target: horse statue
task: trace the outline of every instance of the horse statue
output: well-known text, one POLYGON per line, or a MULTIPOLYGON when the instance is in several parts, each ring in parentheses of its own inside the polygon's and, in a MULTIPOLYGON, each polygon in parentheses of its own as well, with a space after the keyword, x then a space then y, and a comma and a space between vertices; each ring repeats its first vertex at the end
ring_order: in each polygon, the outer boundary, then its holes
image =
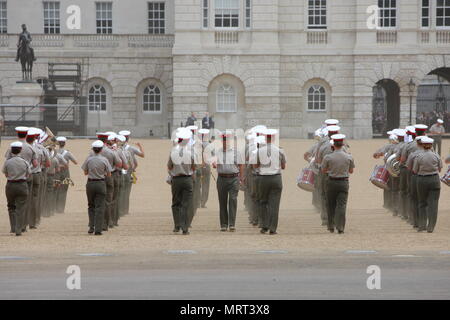
POLYGON ((20 61, 22 68, 22 81, 32 81, 32 74, 33 64, 35 60, 34 51, 30 44, 32 40, 30 33, 27 30, 26 25, 22 25, 23 32, 19 36, 18 48, 17 53, 16 61, 20 61))

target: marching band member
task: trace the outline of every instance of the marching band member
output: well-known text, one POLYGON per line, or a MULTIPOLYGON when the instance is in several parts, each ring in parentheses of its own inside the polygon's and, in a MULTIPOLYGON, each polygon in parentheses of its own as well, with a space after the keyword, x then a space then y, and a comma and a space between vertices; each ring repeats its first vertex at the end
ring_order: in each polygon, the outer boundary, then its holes
POLYGON ((205 150, 211 142, 209 138, 210 130, 208 129, 201 129, 199 130, 201 145, 202 143, 202 164, 200 168, 201 174, 200 184, 201 194, 200 198, 201 198, 200 204, 201 208, 206 208, 206 204, 208 200, 209 196, 210 183, 211 173, 211 168, 207 161, 204 157, 204 152, 205 150))
POLYGON ((61 167, 59 174, 59 178, 61 182, 60 186, 58 187, 56 196, 57 200, 56 213, 64 213, 66 204, 66 201, 69 184, 70 176, 69 163, 71 162, 76 165, 79 164, 71 152, 65 148, 67 140, 67 137, 57 137, 56 139, 60 148, 57 151, 64 159, 68 165, 61 167))
POLYGON ((132 170, 132 163, 133 161, 131 153, 123 147, 126 142, 126 138, 122 135, 117 135, 117 148, 119 155, 122 160, 122 168, 120 171, 120 177, 119 190, 117 200, 117 204, 116 208, 117 212, 116 214, 119 218, 127 214, 125 204, 126 206, 126 195, 127 197, 126 188, 128 182, 129 184, 129 171, 132 170))
POLYGON ((339 234, 344 233, 346 218, 346 208, 348 196, 349 184, 349 174, 352 174, 355 167, 353 157, 348 153, 343 150, 345 135, 341 134, 336 134, 331 136, 334 151, 325 155, 321 164, 322 172, 329 176, 325 183, 328 218, 328 229, 332 234, 336 228, 339 234))
POLYGON ((89 234, 95 233, 95 235, 102 235, 102 231, 104 228, 103 220, 105 216, 105 201, 107 192, 106 188, 105 179, 111 176, 112 168, 108 159, 101 154, 105 144, 99 139, 92 144, 92 152, 85 161, 81 167, 88 179, 86 186, 86 191, 88 202, 89 224, 89 234))
MULTIPOLYGON (((400 181, 401 177, 395 177, 391 176, 392 178, 392 194, 393 212, 393 216, 398 216, 403 217, 403 207, 401 202, 400 193, 400 181)), ((397 137, 398 142, 392 150, 392 154, 396 154, 398 161, 405 143, 406 130, 402 129, 396 129, 392 131, 397 137)))
POLYGON ((5 190, 11 230, 9 231, 16 234, 16 236, 21 236, 23 229, 26 211, 26 205, 29 191, 27 181, 31 175, 31 168, 29 162, 20 156, 24 143, 19 141, 11 143, 9 151, 10 157, 5 162, 2 171, 5 175, 8 181, 5 190))
POLYGON ((433 233, 437 220, 439 198, 440 196, 440 187, 441 189, 439 174, 442 168, 442 162, 439 155, 432 150, 432 146, 435 140, 427 137, 422 137, 421 142, 425 152, 420 153, 417 157, 414 164, 413 170, 417 176, 417 190, 419 201, 419 217, 418 230, 419 232, 427 230, 428 233, 433 233))
POLYGON ((172 198, 172 211, 174 222, 174 232, 176 233, 182 230, 183 235, 188 235, 192 217, 190 217, 192 204, 193 188, 193 181, 196 168, 195 155, 192 151, 192 149, 187 146, 191 138, 192 134, 189 130, 181 130, 176 133, 178 144, 172 148, 167 165, 169 173, 172 178, 171 184, 172 198))
POLYGON ((441 157, 442 141, 442 135, 445 134, 445 127, 443 126, 444 122, 442 119, 437 119, 437 122, 431 126, 430 130, 430 134, 431 136, 434 140, 433 149, 438 151, 437 152, 441 157))
POLYGON ((419 223, 418 214, 418 205, 417 182, 417 175, 413 171, 414 164, 416 159, 418 155, 424 151, 422 145, 421 140, 424 136, 417 136, 415 139, 417 147, 415 150, 410 153, 408 157, 406 162, 406 166, 409 172, 410 176, 408 195, 409 208, 409 212, 411 220, 411 224, 412 224, 414 228, 418 228, 418 221, 419 223))

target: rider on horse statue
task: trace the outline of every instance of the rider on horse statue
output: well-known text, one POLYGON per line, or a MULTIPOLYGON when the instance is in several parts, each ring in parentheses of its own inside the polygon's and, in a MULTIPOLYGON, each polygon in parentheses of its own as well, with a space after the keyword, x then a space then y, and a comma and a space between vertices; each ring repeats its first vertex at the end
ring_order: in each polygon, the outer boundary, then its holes
POLYGON ((18 47, 17 53, 15 61, 19 61, 19 57, 21 49, 25 46, 28 45, 32 55, 33 61, 36 61, 33 48, 32 49, 30 45, 32 40, 31 34, 27 31, 27 28, 25 24, 22 24, 22 32, 19 36, 19 40, 17 45, 18 47))

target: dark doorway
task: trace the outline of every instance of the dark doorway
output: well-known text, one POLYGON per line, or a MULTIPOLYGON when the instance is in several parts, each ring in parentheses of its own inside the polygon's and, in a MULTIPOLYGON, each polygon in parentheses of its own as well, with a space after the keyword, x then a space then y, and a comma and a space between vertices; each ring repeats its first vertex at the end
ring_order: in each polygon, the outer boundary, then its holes
POLYGON ((425 124, 429 126, 433 125, 439 119, 444 120, 444 125, 446 132, 450 132, 450 68, 438 68, 432 71, 423 79, 421 81, 418 88, 417 99, 417 105, 416 122, 425 124))
POLYGON ((390 79, 383 79, 376 83, 375 87, 373 89, 373 106, 372 119, 373 137, 382 137, 387 135, 386 132, 399 127, 400 123, 400 89, 397 83, 390 79))

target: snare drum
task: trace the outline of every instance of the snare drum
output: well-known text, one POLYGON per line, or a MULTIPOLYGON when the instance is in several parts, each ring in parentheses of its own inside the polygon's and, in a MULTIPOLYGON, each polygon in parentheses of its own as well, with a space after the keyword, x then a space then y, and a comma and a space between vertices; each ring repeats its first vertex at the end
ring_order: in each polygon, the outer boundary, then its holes
POLYGON ((450 165, 447 172, 441 179, 441 181, 448 186, 450 186, 450 165))
POLYGON ((377 165, 374 169, 374 170, 369 180, 373 184, 378 187, 385 190, 389 189, 388 183, 389 179, 389 173, 385 166, 383 165, 377 165))
POLYGON ((298 177, 297 180, 297 186, 303 190, 310 192, 314 192, 314 174, 313 170, 309 168, 305 168, 298 177))

